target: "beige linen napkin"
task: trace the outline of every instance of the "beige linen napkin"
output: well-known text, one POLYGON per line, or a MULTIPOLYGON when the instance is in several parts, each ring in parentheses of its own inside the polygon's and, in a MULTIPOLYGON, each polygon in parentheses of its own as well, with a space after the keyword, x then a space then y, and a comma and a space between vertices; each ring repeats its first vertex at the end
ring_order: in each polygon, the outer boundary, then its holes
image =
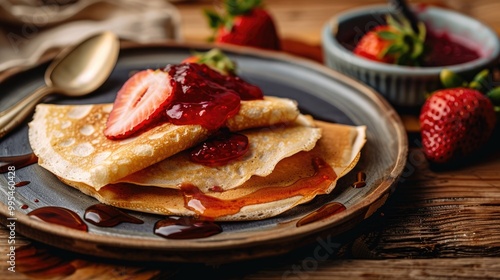
POLYGON ((15 66, 28 66, 36 63, 44 53, 52 49, 73 44, 92 34, 106 30, 114 32, 122 39, 144 43, 172 39, 179 39, 179 15, 175 7, 166 0, 0 0, 0 72, 15 66))

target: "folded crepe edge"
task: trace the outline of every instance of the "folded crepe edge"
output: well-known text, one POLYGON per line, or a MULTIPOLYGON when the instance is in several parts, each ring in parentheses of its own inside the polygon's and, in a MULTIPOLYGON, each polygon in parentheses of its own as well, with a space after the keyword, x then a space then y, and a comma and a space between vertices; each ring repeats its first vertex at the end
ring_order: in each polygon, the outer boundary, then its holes
MULTIPOLYGON (((179 144, 172 149, 160 145, 164 138, 152 139, 152 146, 161 146, 155 149, 149 160, 144 162, 140 165, 129 166, 122 168, 113 162, 105 161, 99 165, 93 166, 89 172, 72 164, 57 153, 52 146, 48 133, 46 116, 50 113, 50 106, 70 106, 90 111, 97 105, 106 106, 107 109, 112 104, 66 105, 38 104, 33 119, 29 124, 29 140, 34 153, 39 157, 39 165, 60 177, 65 177, 70 180, 84 183, 98 189, 127 175, 145 168, 160 161, 197 144, 209 137, 209 131, 198 125, 174 126, 178 134, 186 135, 179 144), (43 160, 51 157, 50 161, 43 160)), ((291 121, 297 118, 299 112, 296 101, 285 98, 266 96, 263 100, 243 101, 239 113, 228 120, 227 125, 229 129, 233 131, 291 121), (258 104, 257 109, 250 104, 258 104)), ((145 138, 149 134, 161 133, 163 128, 172 124, 167 123, 153 128, 137 136, 137 138, 145 138)))
MULTIPOLYGON (((264 177, 270 174, 281 160, 285 158, 293 155, 301 151, 310 151, 315 147, 316 143, 322 136, 322 129, 316 126, 314 120, 311 116, 300 114, 293 123, 273 128, 263 128, 272 133, 283 133, 282 129, 292 128, 300 126, 309 129, 309 138, 302 138, 306 141, 299 141, 301 146, 294 149, 281 149, 278 147, 273 155, 273 157, 248 174, 241 174, 235 181, 231 182, 230 186, 226 186, 220 182, 214 183, 226 190, 237 187, 245 182, 252 176, 259 176, 264 177)), ((118 180, 112 183, 128 183, 140 186, 150 186, 176 189, 180 188, 178 182, 173 182, 179 179, 163 179, 170 176, 159 178, 158 173, 162 174, 176 168, 172 162, 163 162, 170 160, 168 158, 151 166, 153 174, 151 175, 149 167, 145 168, 118 180), (155 167, 156 164, 160 166, 165 163, 167 167, 155 167), (156 168, 162 171, 156 171, 155 168, 156 168), (144 175, 149 173, 151 176, 144 175)), ((255 161, 260 161, 259 153, 242 160, 242 162, 236 162, 233 164, 245 164, 245 160, 250 164, 255 161)), ((200 167, 210 173, 226 172, 217 168, 200 167)), ((248 133, 249 140, 252 141, 252 132, 261 128, 257 128, 238 132, 243 134, 248 133)), ((199 187, 202 187, 195 183, 193 183, 199 187)), ((175 163, 175 154, 173 160, 175 163)), ((230 167, 232 163, 227 164, 230 167)), ((188 165, 187 169, 190 170, 188 165)))
MULTIPOLYGON (((316 195, 311 195, 307 196, 296 196, 290 197, 276 201, 253 205, 248 205, 241 208, 240 212, 215 218, 216 221, 233 221, 256 220, 265 219, 276 216, 301 204, 306 203, 314 199, 316 195)), ((106 188, 98 191, 91 187, 82 183, 69 181, 63 178, 59 178, 62 182, 79 190, 103 203, 117 207, 142 212, 164 215, 192 216, 196 216, 195 212, 186 208, 181 204, 182 212, 176 207, 169 209, 164 207, 157 209, 148 204, 138 202, 134 199, 128 200, 126 204, 121 201, 110 201, 103 196, 100 192, 107 192, 106 188)), ((362 149, 366 141, 366 126, 356 126, 354 132, 352 149, 343 155, 347 163, 346 165, 334 168, 337 178, 330 185, 326 192, 327 195, 334 189, 339 178, 343 177, 353 169, 357 164, 361 156, 362 149)), ((151 187, 146 188, 160 189, 165 192, 177 196, 181 196, 180 191, 172 189, 167 189, 151 187)), ((141 189, 129 184, 124 184, 124 187, 133 188, 134 192, 141 193, 141 189)))

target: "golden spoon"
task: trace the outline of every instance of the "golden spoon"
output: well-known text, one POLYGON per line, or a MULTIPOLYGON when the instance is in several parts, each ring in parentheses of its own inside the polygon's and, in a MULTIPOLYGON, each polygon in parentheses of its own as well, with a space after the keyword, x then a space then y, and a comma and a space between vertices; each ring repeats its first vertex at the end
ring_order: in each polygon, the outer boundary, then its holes
POLYGON ((119 49, 119 40, 117 36, 110 32, 103 32, 88 38, 79 44, 60 53, 53 61, 46 70, 44 78, 45 84, 7 110, 0 112, 0 139, 18 125, 32 113, 36 105, 49 95, 55 93, 73 97, 85 95, 91 93, 99 87, 107 80, 115 65, 118 57, 119 49))

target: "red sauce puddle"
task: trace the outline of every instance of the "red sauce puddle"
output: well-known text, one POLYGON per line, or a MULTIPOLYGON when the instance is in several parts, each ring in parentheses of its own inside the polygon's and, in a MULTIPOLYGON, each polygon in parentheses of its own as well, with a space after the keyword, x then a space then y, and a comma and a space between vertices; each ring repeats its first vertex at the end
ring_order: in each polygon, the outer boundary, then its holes
POLYGON ((13 166, 16 170, 30 165, 38 162, 38 158, 32 153, 24 155, 16 156, 14 156, 0 157, 0 173, 5 173, 13 171, 11 168, 13 166))
POLYGON ((88 222, 101 227, 113 227, 121 223, 125 222, 137 224, 143 224, 144 222, 140 219, 134 217, 130 215, 115 207, 103 204, 96 204, 89 207, 85 210, 84 219, 88 222))
POLYGON ((56 224, 82 231, 88 231, 88 227, 80 217, 76 213, 71 210, 65 208, 53 206, 49 206, 36 209, 28 213, 29 217, 30 216, 48 223, 56 224))
POLYGON ((198 220, 191 217, 179 217, 171 216, 157 222, 154 227, 154 233, 159 236, 170 239, 188 239, 203 238, 211 236, 222 232, 222 228, 217 224, 211 221, 202 220, 198 220))
POLYGON ((357 181, 352 184, 352 187, 355 188, 362 188, 366 186, 366 174, 364 172, 360 171, 359 171, 356 176, 357 176, 357 181))
POLYGON ((275 186, 270 186, 256 191, 252 193, 236 199, 230 200, 223 200, 205 194, 197 187, 192 185, 186 184, 181 187, 181 191, 184 197, 184 203, 186 208, 192 210, 201 217, 209 220, 224 216, 238 213, 244 206, 259 204, 276 201, 296 196, 313 196, 317 194, 325 194, 327 189, 337 176, 331 167, 323 160, 319 158, 314 158, 312 162, 314 168, 316 172, 313 176, 301 179, 290 185, 285 187, 275 186))
POLYGON ((22 187, 27 185, 30 184, 30 181, 21 181, 17 183, 13 186, 18 187, 22 187))

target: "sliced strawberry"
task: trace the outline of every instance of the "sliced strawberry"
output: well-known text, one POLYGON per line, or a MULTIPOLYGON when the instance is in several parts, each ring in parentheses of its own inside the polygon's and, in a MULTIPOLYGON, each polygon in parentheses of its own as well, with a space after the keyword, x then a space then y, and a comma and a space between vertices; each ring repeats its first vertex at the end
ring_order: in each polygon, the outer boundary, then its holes
POLYGON ((159 114, 164 113, 167 107, 171 103, 173 98, 169 73, 159 70, 154 70, 148 69, 137 73, 127 80, 118 93, 111 112, 108 118, 104 135, 110 139, 124 139, 140 131, 156 120, 159 114))

